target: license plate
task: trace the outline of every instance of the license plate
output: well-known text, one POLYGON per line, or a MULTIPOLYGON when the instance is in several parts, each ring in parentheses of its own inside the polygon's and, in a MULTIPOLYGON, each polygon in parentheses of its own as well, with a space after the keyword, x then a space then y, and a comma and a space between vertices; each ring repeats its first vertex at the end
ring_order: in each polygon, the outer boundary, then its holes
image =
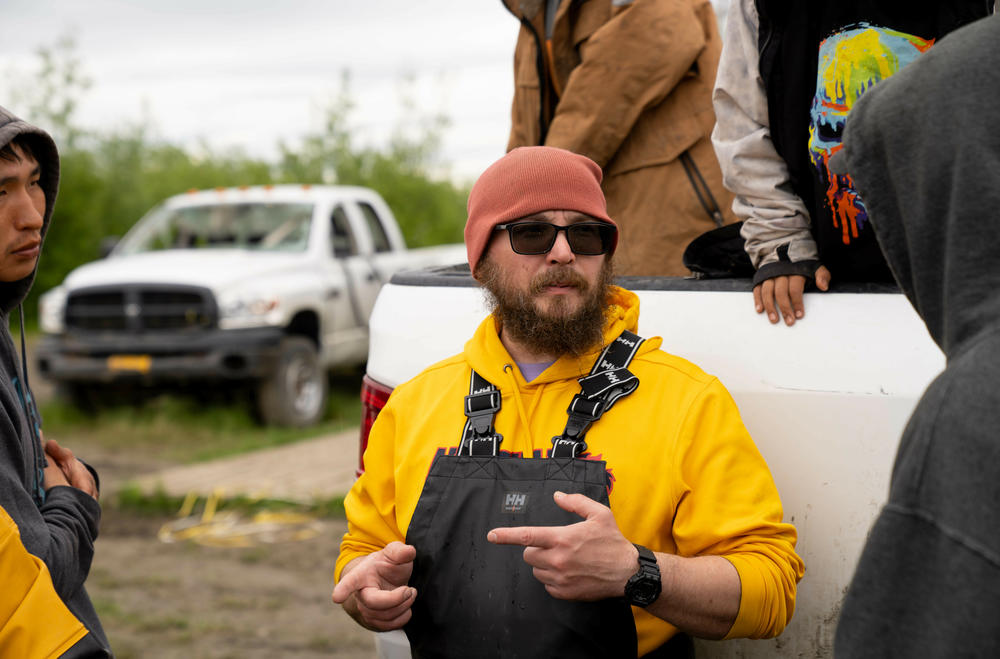
POLYGON ((149 373, 152 360, 150 355, 112 355, 107 358, 107 367, 109 371, 130 371, 142 373, 149 373))

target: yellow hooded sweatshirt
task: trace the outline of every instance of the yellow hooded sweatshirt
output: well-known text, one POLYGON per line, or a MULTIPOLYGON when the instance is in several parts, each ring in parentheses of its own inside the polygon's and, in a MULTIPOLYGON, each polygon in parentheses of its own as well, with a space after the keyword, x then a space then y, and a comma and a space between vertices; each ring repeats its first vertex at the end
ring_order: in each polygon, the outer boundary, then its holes
MULTIPOLYGON (((630 542, 681 556, 720 555, 730 560, 740 575, 742 590, 738 616, 727 637, 771 637, 780 633, 793 615, 797 583, 803 574, 803 563, 795 552, 796 530, 782 521, 782 506, 770 472, 744 426, 735 403, 720 382, 687 361, 659 350, 660 337, 645 340, 628 369, 641 381, 636 391, 620 400, 587 432, 588 458, 606 461, 610 479, 610 506, 621 531, 630 542)), ((441 361, 395 389, 374 424, 364 458, 366 470, 344 499, 349 525, 336 566, 336 579, 350 560, 377 551, 392 541, 403 541, 435 454, 458 447, 466 420, 462 407, 473 369, 501 390, 502 404, 495 427, 504 436, 502 450, 528 457, 548 456, 552 437, 564 431, 570 399, 581 389, 576 379, 588 374, 600 350, 580 357, 563 356, 532 381, 526 382, 500 340, 493 316, 484 320, 461 354, 441 361)), ((609 343, 625 329, 637 332, 638 298, 631 292, 614 287, 608 312, 604 340, 609 343)), ((640 657, 659 646, 677 632, 675 626, 634 607, 640 657)))

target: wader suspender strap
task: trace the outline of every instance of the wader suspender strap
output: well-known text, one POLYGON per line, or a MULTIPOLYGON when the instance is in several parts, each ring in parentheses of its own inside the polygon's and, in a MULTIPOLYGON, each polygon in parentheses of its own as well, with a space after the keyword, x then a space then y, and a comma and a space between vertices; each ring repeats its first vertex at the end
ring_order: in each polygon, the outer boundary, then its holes
MULTIPOLYGON (((612 407, 617 400, 631 393, 638 387, 639 379, 626 369, 645 339, 626 330, 604 349, 588 375, 579 379, 582 391, 575 395, 567 411, 569 416, 566 427, 562 434, 552 438, 551 457, 575 457, 586 450, 587 446, 583 439, 590 426, 612 407)), ((496 387, 473 370, 470 379, 470 393, 464 399, 465 413, 467 420, 457 455, 480 456, 497 456, 503 436, 494 429, 494 418, 501 406, 501 394, 496 387)))
POLYGON ((611 408, 618 399, 631 393, 637 388, 639 381, 627 368, 644 340, 640 337, 626 330, 604 349, 588 376, 579 379, 582 391, 575 395, 567 411, 569 416, 566 427, 562 434, 552 438, 551 457, 575 457, 588 449, 583 439, 589 427, 611 408))
POLYGON ((494 430, 494 418, 501 406, 501 394, 496 387, 473 370, 470 380, 470 391, 464 400, 464 409, 467 420, 457 455, 480 456, 497 456, 503 437, 494 430))

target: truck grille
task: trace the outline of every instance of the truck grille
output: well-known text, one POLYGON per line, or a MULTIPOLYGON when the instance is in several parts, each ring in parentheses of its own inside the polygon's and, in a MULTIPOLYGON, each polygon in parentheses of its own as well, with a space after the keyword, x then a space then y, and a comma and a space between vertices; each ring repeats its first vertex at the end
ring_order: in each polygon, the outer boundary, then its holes
POLYGON ((96 287, 77 290, 70 293, 67 300, 65 322, 67 329, 81 331, 118 331, 141 332, 200 330, 215 327, 217 320, 217 308, 212 294, 207 288, 195 287, 137 285, 133 286, 96 287))

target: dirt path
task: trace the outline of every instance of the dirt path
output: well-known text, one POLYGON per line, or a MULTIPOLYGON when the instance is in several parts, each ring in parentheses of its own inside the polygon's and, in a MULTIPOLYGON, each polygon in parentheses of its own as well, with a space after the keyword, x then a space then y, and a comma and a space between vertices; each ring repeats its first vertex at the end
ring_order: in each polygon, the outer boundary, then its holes
POLYGON ((87 586, 118 658, 175 658, 273 657, 367 659, 375 657, 372 635, 359 627, 330 601, 333 564, 345 522, 325 522, 318 537, 307 541, 243 548, 206 547, 190 543, 164 544, 155 535, 163 519, 129 516, 111 510, 106 514, 87 586))
MULTIPOLYGON (((319 525, 319 536, 303 541, 242 548, 208 547, 186 542, 167 544, 157 539, 157 530, 172 517, 155 517, 123 512, 106 504, 94 560, 87 586, 117 657, 122 658, 315 658, 372 659, 375 655, 372 634, 360 628, 330 601, 333 567, 346 522, 328 519, 319 525)), ((74 449, 101 469, 104 491, 111 491, 123 480, 167 466, 143 455, 101 452, 99 448, 74 444, 74 449)))

